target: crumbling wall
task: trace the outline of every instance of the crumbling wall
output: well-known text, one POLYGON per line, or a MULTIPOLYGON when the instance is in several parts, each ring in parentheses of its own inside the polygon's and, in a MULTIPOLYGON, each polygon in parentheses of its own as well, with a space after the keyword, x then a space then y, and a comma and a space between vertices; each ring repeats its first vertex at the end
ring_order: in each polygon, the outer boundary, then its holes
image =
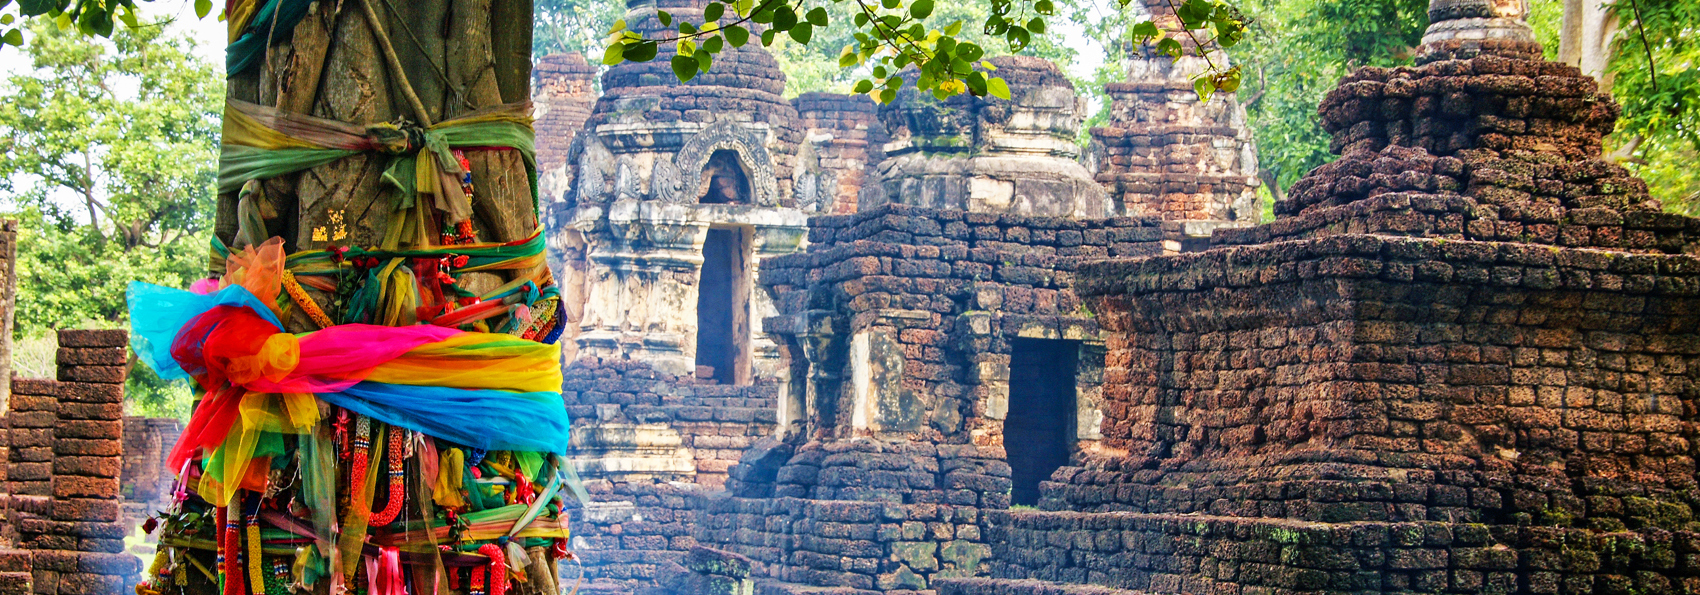
POLYGON ((128 532, 121 519, 120 477, 123 465, 123 383, 126 371, 127 335, 122 331, 94 330, 59 330, 58 380, 14 379, 12 409, 7 415, 12 455, 6 471, 12 497, 10 522, 17 538, 13 546, 25 552, 0 555, 0 571, 31 573, 29 585, 7 584, 7 593, 33 593, 39 595, 83 595, 124 593, 139 578, 140 560, 124 551, 123 537, 128 532))
POLYGON ((1313 172, 1276 206, 1277 222, 1246 230, 1217 230, 1215 248, 1202 253, 1085 264, 1077 286, 1105 329, 1104 450, 1056 472, 1043 487, 1042 510, 994 514, 999 576, 1162 592, 1678 592, 1700 586, 1700 570, 1683 561, 1696 550, 1695 356, 1700 355, 1700 261, 1689 255, 1694 219, 1659 213, 1640 183, 1596 157, 1617 109, 1573 68, 1539 61, 1538 47, 1514 37, 1528 26, 1497 12, 1520 4, 1441 0, 1418 68, 1359 70, 1326 98, 1320 111, 1343 159, 1313 172))
MULTIPOLYGON (((793 361, 792 380, 779 405, 785 441, 763 440, 732 469, 727 494, 701 497, 693 532, 697 542, 747 556, 776 593, 827 587, 885 591, 927 590, 935 579, 986 575, 993 547, 985 532, 986 513, 1010 506, 1011 474, 1000 429, 1008 410, 1010 345, 1018 338, 1077 339, 1088 353, 1097 330, 1073 292, 1073 273, 1079 260, 1114 255, 1149 255, 1158 253, 1159 223, 1148 219, 1077 219, 939 210, 887 203, 859 214, 813 218, 809 252, 772 258, 761 274, 783 315, 768 321, 768 328, 782 336, 793 361)), ((1095 416, 1100 358, 1084 357, 1079 370, 1057 371, 1074 377, 1081 411, 1095 416)), ((1089 445, 1096 433, 1080 436, 1089 445)))
POLYGON ((855 213, 857 207, 858 195, 866 180, 864 170, 884 160, 883 146, 890 140, 877 115, 878 105, 865 95, 844 95, 818 92, 802 93, 792 101, 800 116, 799 126, 804 129, 803 143, 799 149, 799 166, 803 171, 797 178, 796 194, 798 207, 810 213, 835 214, 855 213))
POLYGON ((567 368, 562 394, 575 425, 571 460, 583 475, 592 503, 572 518, 575 550, 585 568, 593 592, 625 593, 652 584, 670 564, 678 563, 696 542, 692 534, 697 517, 694 497, 721 489, 741 454, 761 438, 774 434, 778 385, 770 381, 746 386, 722 385, 663 374, 639 362, 582 359, 567 368))

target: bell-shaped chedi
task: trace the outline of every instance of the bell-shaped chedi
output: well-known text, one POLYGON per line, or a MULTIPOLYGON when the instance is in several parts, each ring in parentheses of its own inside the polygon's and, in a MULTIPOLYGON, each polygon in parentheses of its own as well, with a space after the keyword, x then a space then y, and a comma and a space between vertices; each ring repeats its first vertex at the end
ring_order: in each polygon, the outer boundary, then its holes
POLYGON ((892 139, 884 148, 886 159, 877 165, 862 191, 860 209, 865 210, 887 203, 978 212, 1053 216, 1106 217, 1112 214, 1107 197, 1079 161, 1080 151, 1075 141, 1085 108, 1070 82, 1054 64, 1036 57, 1009 56, 990 59, 997 69, 994 74, 1009 83, 1011 100, 961 95, 940 101, 906 87, 892 104, 881 109, 881 118, 892 139))
MULTIPOLYGON (((696 376, 722 384, 743 384, 776 374, 781 365, 774 345, 764 338, 759 324, 771 307, 753 281, 763 257, 795 251, 802 241, 806 216, 793 205, 794 158, 800 135, 795 108, 780 96, 785 79, 771 55, 754 43, 717 54, 713 68, 681 84, 667 65, 676 48, 665 42, 654 61, 613 66, 603 76, 603 94, 569 152, 571 186, 564 198, 573 230, 582 236, 588 269, 579 339, 580 356, 606 361, 634 360, 671 376, 696 376)), ((701 18, 701 6, 689 0, 631 0, 625 20, 634 32, 662 38, 670 31, 656 19, 658 9, 688 20, 701 18)))
MULTIPOLYGON (((1183 223, 1174 225, 1185 237, 1206 238, 1215 227, 1249 225, 1257 220, 1257 166, 1255 146, 1246 123, 1245 109, 1231 93, 1219 93, 1202 102, 1194 88, 1193 78, 1207 73, 1212 64, 1226 69, 1228 56, 1219 49, 1207 49, 1208 59, 1198 54, 1190 37, 1179 36, 1188 53, 1177 60, 1156 53, 1151 45, 1130 47, 1126 80, 1105 86, 1111 101, 1109 122, 1091 130, 1090 160, 1097 180, 1107 188, 1119 212, 1132 216, 1150 216, 1183 223)), ((1141 5, 1154 22, 1172 32, 1181 27, 1168 0, 1148 0, 1141 5)))

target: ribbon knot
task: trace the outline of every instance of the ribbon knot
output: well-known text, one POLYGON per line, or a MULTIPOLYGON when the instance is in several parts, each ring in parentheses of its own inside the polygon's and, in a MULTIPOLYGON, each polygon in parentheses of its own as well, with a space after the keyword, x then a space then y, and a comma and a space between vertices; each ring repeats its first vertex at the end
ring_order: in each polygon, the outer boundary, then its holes
POLYGON ((368 126, 365 132, 367 140, 375 152, 391 156, 405 156, 414 154, 425 145, 425 130, 403 121, 398 123, 384 123, 368 126))
POLYGON ((300 362, 300 347, 299 340, 295 335, 288 333, 276 333, 267 338, 255 354, 231 358, 226 368, 226 375, 233 384, 245 385, 261 378, 280 383, 300 362))

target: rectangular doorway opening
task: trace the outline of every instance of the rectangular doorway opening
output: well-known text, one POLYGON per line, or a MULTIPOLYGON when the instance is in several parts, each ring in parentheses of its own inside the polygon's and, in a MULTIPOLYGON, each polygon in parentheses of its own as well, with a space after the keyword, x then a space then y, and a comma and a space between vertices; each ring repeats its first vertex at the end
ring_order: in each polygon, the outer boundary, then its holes
POLYGON ((742 228, 710 228, 707 233, 703 249, 704 263, 701 270, 697 308, 696 374, 699 379, 710 380, 720 384, 748 384, 750 380, 750 340, 749 299, 751 291, 748 235, 742 228))
POLYGON ((1039 503, 1039 482, 1047 481, 1055 470, 1069 463, 1076 433, 1076 373, 1081 342, 1075 340, 1015 339, 1012 344, 1009 386, 1009 404, 1004 426, 1004 444, 1012 473, 1012 504, 1030 506, 1039 503))

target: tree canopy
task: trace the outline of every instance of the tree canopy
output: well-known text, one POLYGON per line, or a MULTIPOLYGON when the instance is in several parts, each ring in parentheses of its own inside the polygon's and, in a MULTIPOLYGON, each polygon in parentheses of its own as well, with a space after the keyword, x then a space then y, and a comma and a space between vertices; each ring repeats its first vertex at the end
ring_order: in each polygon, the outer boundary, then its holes
MULTIPOLYGON (((45 21, 32 24, 31 42, 24 47, 30 67, 17 69, 0 88, 0 205, 21 221, 17 264, 16 337, 30 337, 58 328, 119 325, 125 322, 125 286, 132 280, 181 287, 204 275, 206 248, 210 233, 223 86, 222 78, 215 67, 194 57, 187 39, 167 34, 161 25, 116 29, 109 40, 87 37, 45 21)), ((159 395, 144 377, 131 386, 144 403, 159 395)))

